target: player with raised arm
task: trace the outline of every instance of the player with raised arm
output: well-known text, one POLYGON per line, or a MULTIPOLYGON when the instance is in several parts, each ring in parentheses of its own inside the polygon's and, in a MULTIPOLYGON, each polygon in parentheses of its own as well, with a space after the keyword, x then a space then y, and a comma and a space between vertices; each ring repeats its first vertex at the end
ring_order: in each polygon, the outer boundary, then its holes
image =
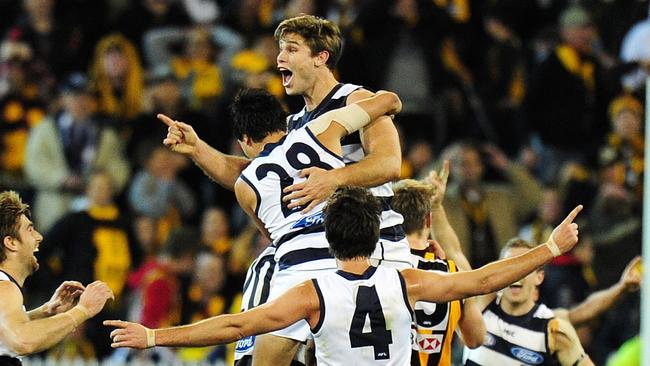
POLYGON ((324 224, 331 251, 336 258, 338 271, 326 273, 292 288, 277 299, 243 313, 217 316, 189 325, 153 330, 139 324, 115 320, 103 322, 108 326, 117 327, 111 333, 113 347, 146 348, 156 346, 203 346, 230 342, 250 335, 259 334, 286 327, 300 320, 307 320, 315 341, 318 365, 408 365, 411 357, 410 333, 412 308, 417 301, 446 302, 494 291, 516 281, 557 256, 573 248, 578 239, 578 226, 573 221, 583 206, 576 207, 555 230, 547 242, 518 256, 491 263, 477 270, 448 273, 410 269, 398 270, 369 264, 380 230, 381 203, 364 188, 339 188, 330 198, 325 209, 324 224), (366 319, 370 319, 370 327, 366 327, 366 319))

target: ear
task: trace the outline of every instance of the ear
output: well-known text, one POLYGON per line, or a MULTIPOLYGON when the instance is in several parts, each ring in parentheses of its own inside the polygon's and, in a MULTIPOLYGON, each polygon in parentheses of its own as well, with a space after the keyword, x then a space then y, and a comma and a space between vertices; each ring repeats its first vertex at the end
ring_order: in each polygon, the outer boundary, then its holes
POLYGON ((330 55, 328 51, 323 50, 318 53, 315 58, 315 66, 319 66, 318 67, 325 65, 329 59, 330 55))
POLYGON ((12 237, 7 235, 3 239, 3 246, 9 250, 10 251, 15 251, 18 249, 15 238, 12 237))
POLYGON ((432 225, 432 214, 430 211, 426 216, 424 220, 424 227, 428 229, 430 229, 432 225))
POLYGON ((536 272, 535 277, 535 284, 536 286, 540 286, 542 283, 544 279, 545 274, 544 270, 540 270, 536 272))
POLYGON ((250 147, 251 146, 253 145, 253 141, 248 135, 244 134, 242 137, 242 141, 245 145, 250 147))

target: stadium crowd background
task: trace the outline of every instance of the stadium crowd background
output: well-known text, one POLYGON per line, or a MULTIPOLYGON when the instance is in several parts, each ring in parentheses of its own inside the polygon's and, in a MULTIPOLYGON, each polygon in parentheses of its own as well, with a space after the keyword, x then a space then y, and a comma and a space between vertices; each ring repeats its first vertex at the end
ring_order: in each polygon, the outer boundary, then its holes
MULTIPOLYGON (((445 207, 474 268, 497 258, 499 246, 513 235, 541 243, 567 211, 578 203, 585 204, 579 247, 548 265, 539 298, 550 307, 574 305, 594 291, 616 283, 626 263, 641 251, 641 213, 643 169, 645 72, 650 68, 650 24, 647 1, 469 0, 134 0, 7 0, 0 3, 0 187, 17 190, 31 204, 35 225, 46 236, 39 254, 41 269, 27 283, 27 304, 36 304, 64 279, 107 281, 118 298, 109 308, 46 355, 51 359, 102 359, 110 355, 108 331, 99 324, 106 318, 131 319, 153 327, 191 322, 239 309, 240 293, 248 263, 268 244, 236 205, 233 194, 219 187, 188 160, 161 145, 167 129, 155 116, 159 112, 193 125, 202 139, 222 151, 240 153, 231 133, 227 107, 239 87, 267 88, 295 114, 302 106, 302 99, 286 96, 274 64, 278 48, 272 32, 281 20, 302 13, 321 15, 340 24, 346 42, 337 72, 340 81, 398 92, 405 106, 396 122, 402 137, 403 177, 423 178, 446 158, 451 160, 452 172, 445 207)), ((639 334, 639 296, 633 293, 600 320, 578 330, 588 353, 600 365, 625 342, 639 334)), ((229 360, 231 351, 223 347, 112 354, 113 359, 177 359, 188 362, 229 360)))

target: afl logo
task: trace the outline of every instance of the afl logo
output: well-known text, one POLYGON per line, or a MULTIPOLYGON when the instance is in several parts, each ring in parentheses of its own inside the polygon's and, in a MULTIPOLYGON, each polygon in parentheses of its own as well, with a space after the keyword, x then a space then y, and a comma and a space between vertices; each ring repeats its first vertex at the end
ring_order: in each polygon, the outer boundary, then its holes
POLYGON ((240 353, 244 353, 252 349, 254 345, 255 341, 255 336, 251 336, 240 339, 236 343, 236 345, 235 352, 240 353))
POLYGON ((536 365, 540 364, 544 362, 544 357, 538 353, 533 351, 518 347, 512 347, 511 350, 511 354, 521 361, 531 364, 536 365))

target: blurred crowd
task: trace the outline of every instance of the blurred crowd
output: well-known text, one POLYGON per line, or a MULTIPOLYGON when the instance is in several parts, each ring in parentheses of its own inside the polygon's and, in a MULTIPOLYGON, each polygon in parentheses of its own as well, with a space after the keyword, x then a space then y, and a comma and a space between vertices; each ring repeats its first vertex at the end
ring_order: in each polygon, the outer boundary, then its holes
MULTIPOLYGON (((398 92, 405 106, 396 122, 402 138, 402 177, 422 178, 448 158, 452 169, 445 207, 473 268, 496 259, 501 245, 514 236, 541 243, 567 211, 579 203, 586 205, 581 226, 582 241, 572 253, 556 258, 548 267, 539 298, 551 307, 570 307, 594 291, 615 284, 627 262, 641 251, 641 210, 643 178, 645 81, 650 69, 650 37, 649 0, 210 0, 4 0, 0 4, 0 187, 19 191, 31 205, 36 227, 46 235, 41 250, 42 269, 27 284, 30 303, 37 303, 63 279, 107 281, 118 300, 48 355, 55 358, 178 359, 185 361, 227 361, 232 353, 224 347, 111 353, 107 331, 99 324, 106 318, 131 319, 152 327, 192 322, 219 314, 238 311, 247 266, 268 243, 236 205, 233 194, 208 179, 194 163, 162 146, 167 127, 155 118, 158 112, 191 124, 202 139, 222 151, 240 154, 232 135, 227 107, 239 87, 267 88, 294 114, 303 106, 301 99, 285 95, 276 66, 277 47, 272 33, 281 20, 303 13, 321 15, 338 23, 345 37, 344 50, 336 73, 341 81, 398 92)), ((630 296, 611 313, 580 331, 584 346, 597 364, 639 331, 639 295, 630 296)))

